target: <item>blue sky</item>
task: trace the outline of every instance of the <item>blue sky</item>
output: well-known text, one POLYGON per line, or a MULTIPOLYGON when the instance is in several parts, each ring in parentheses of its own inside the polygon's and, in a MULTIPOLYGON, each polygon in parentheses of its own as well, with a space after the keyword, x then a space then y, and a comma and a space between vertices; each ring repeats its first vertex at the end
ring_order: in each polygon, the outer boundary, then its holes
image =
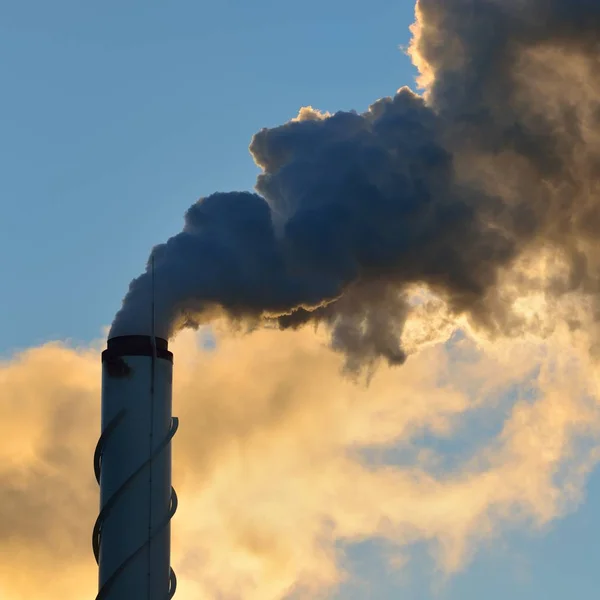
POLYGON ((0 66, 3 89, 0 114, 3 214, 0 232, 0 258, 5 279, 10 282, 3 294, 1 353, 56 338, 86 340, 99 335, 114 314, 131 278, 141 271, 152 245, 179 231, 185 210, 196 198, 213 192, 252 188, 257 171, 247 149, 252 135, 262 127, 277 125, 293 117, 301 106, 310 104, 325 110, 364 109, 376 98, 394 93, 401 84, 413 82, 412 67, 398 47, 407 41, 414 8, 408 2, 376 1, 368 9, 360 2, 306 2, 301 5, 264 0, 259 2, 127 2, 84 3, 63 1, 0 3, 0 50, 5 58, 0 66))
MULTIPOLYGON (((0 141, 2 216, 0 223, 0 270, 3 276, 0 356, 54 339, 85 343, 101 336, 116 310, 131 278, 141 271, 152 245, 179 231, 184 211, 196 198, 213 192, 252 188, 257 171, 247 150, 251 135, 262 127, 277 125, 293 117, 301 106, 310 104, 322 110, 365 109, 372 101, 414 81, 414 69, 399 47, 408 41, 414 6, 410 0, 333 0, 296 3, 271 0, 193 0, 84 3, 76 0, 0 2, 0 76, 4 87, 0 100, 0 141)), ((344 587, 337 597, 351 600, 404 598, 415 600, 437 597, 447 600, 504 599, 547 600, 591 596, 597 588, 596 539, 600 523, 596 500, 600 499, 600 482, 595 475, 590 482, 587 501, 579 511, 540 533, 511 532, 482 550, 466 572, 438 585, 426 552, 418 549, 404 573, 390 574, 376 546, 369 543, 352 550, 349 559, 358 575, 369 584, 344 587)))

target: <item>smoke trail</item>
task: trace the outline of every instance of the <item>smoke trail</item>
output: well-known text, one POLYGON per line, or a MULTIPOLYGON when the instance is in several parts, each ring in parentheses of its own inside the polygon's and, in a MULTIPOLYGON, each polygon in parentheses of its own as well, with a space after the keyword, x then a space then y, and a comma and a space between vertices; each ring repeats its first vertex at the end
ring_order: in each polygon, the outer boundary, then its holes
MULTIPOLYGON (((309 321, 324 322, 331 328, 333 346, 345 352, 354 366, 383 357, 391 363, 403 363, 402 330, 409 308, 404 295, 408 285, 424 284, 447 301, 449 308, 492 332, 510 333, 515 320, 498 289, 498 276, 524 253, 551 246, 567 258, 570 274, 567 282, 549 281, 546 293, 597 292, 600 255, 595 237, 600 225, 600 209, 596 200, 600 171, 600 86, 597 39, 600 32, 600 5, 594 0, 419 0, 410 53, 422 76, 423 97, 402 87, 393 98, 378 99, 365 113, 345 112, 326 115, 304 108, 296 120, 255 134, 249 149, 262 171, 254 192, 219 193, 199 200, 186 213, 184 231, 154 249, 158 281, 163 282, 157 296, 157 328, 162 336, 205 321, 221 310, 234 319, 277 319, 281 327, 294 327, 309 321)), ((133 281, 110 334, 145 333, 150 280, 148 271, 133 281)))

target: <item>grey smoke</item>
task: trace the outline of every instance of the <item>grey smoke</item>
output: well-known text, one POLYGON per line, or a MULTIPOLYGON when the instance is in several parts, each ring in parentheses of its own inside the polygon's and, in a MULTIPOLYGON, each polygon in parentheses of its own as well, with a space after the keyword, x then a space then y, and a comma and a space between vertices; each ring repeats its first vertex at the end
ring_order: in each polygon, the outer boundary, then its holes
MULTIPOLYGON (((422 97, 403 87, 394 97, 378 100, 365 113, 341 112, 325 118, 306 109, 299 119, 255 134, 249 149, 262 171, 254 192, 218 193, 199 200, 186 213, 184 231, 154 249, 157 282, 157 333, 163 336, 210 319, 218 309, 233 318, 254 321, 276 319, 281 327, 295 327, 310 322, 323 322, 331 329, 333 346, 345 352, 353 367, 383 357, 391 363, 403 363, 402 330, 409 308, 404 295, 408 285, 421 282, 446 299, 452 311, 466 314, 473 322, 492 331, 510 333, 510 319, 496 292, 498 273, 525 251, 545 243, 561 249, 571 262, 569 285, 553 289, 556 294, 577 289, 590 294, 598 291, 600 153, 600 3, 596 0, 419 0, 411 55, 423 73, 426 89, 422 97)), ((110 336, 148 332, 149 270, 133 281, 114 322, 110 336)))

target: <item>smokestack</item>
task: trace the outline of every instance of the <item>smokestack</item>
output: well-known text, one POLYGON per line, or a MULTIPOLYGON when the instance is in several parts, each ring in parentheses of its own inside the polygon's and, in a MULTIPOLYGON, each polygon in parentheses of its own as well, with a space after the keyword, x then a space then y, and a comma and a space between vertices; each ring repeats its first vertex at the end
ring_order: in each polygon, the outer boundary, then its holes
POLYGON ((99 567, 99 592, 96 600, 163 600, 174 597, 176 584, 175 574, 170 567, 170 521, 176 509, 177 501, 171 482, 171 440, 177 429, 178 421, 172 417, 172 388, 173 356, 165 339, 142 335, 112 337, 102 355, 102 403, 101 414, 102 432, 94 457, 94 468, 100 487, 100 513, 93 531, 93 548, 99 567))

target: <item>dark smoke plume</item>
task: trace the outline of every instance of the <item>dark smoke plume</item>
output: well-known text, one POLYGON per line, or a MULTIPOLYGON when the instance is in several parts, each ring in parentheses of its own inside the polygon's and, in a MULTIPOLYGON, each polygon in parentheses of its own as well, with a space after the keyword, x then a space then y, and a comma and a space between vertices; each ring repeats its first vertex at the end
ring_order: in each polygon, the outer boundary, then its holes
MULTIPOLYGON (((566 285, 555 284, 554 293, 597 291, 600 223, 600 2, 596 0, 419 0, 410 53, 422 76, 423 97, 403 88, 393 97, 377 101, 363 114, 340 112, 329 117, 305 108, 298 119, 254 135, 249 149, 262 171, 254 193, 219 193, 199 200, 186 213, 184 231, 154 249, 157 282, 157 333, 165 337, 186 326, 194 326, 222 310, 233 319, 276 319, 282 327, 295 327, 311 321, 327 323, 332 332, 332 342, 356 364, 382 357, 395 364, 405 360, 400 338, 408 310, 404 292, 410 284, 425 284, 447 301, 452 311, 467 315, 472 322, 493 332, 509 333, 511 320, 498 295, 498 275, 526 250, 551 246, 568 258, 571 275, 566 285)), ((148 332, 149 269, 134 281, 113 324, 111 335, 148 332)))

